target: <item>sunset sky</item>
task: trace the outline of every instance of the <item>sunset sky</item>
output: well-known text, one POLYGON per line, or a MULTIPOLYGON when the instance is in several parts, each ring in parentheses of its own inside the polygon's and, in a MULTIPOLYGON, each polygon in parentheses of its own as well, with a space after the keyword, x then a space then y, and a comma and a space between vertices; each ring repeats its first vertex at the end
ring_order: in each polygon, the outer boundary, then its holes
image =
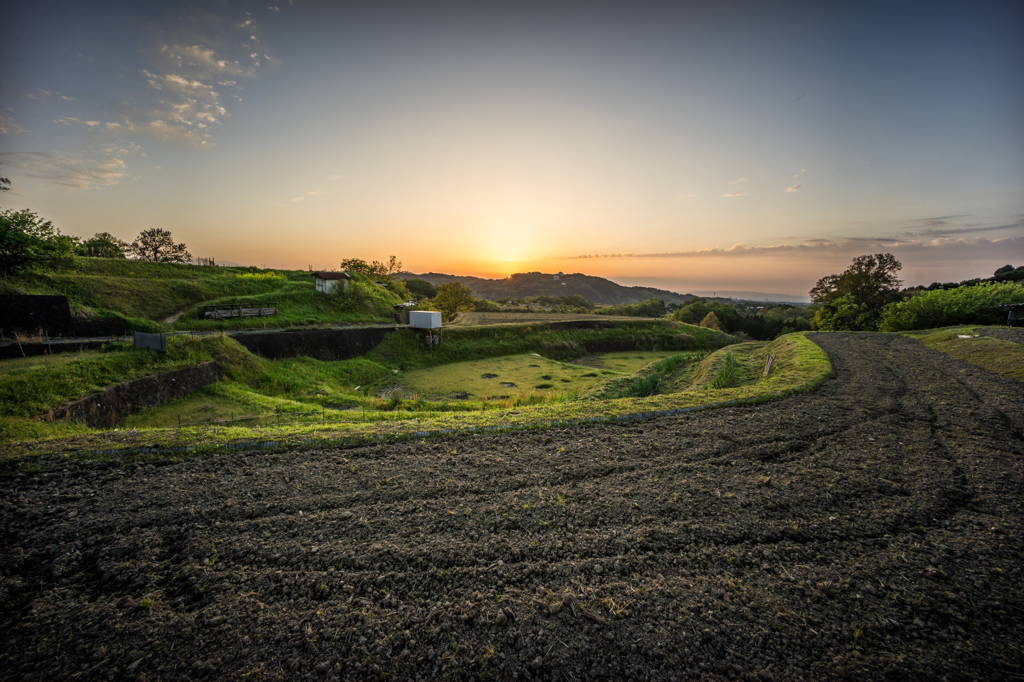
POLYGON ((435 2, 72 2, 39 1, 5 7, 0 28, 0 174, 13 180, 0 208, 33 209, 67 233, 85 237, 106 230, 130 242, 143 228, 168 228, 196 256, 269 267, 333 269, 346 257, 382 260, 395 253, 408 270, 498 277, 521 271, 578 272, 683 292, 753 291, 804 295, 820 276, 841 270, 859 253, 893 252, 902 262, 906 285, 988 276, 1002 264, 1024 265, 1024 2, 981 2, 435 2))

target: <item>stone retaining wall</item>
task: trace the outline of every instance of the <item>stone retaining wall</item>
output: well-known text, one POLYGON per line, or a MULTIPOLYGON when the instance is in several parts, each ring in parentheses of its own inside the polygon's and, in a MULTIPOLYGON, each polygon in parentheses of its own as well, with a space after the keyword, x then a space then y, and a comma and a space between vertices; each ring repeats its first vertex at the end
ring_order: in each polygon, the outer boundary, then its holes
POLYGON ((289 358, 303 356, 323 361, 333 361, 349 359, 369 352, 398 327, 374 327, 368 328, 292 331, 283 331, 252 333, 236 333, 231 336, 253 353, 269 359, 289 358))
POLYGON ((221 372, 213 361, 173 371, 149 376, 115 385, 57 409, 41 418, 46 421, 78 421, 94 428, 110 428, 132 413, 146 408, 158 406, 186 396, 201 388, 221 380, 221 372))

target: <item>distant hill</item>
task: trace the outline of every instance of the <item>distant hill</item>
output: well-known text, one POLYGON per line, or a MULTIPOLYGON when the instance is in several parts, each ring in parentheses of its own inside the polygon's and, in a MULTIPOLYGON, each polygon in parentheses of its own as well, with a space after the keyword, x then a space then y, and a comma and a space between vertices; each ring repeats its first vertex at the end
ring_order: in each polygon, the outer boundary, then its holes
POLYGON ((577 273, 573 274, 552 274, 536 272, 514 274, 509 279, 490 279, 434 273, 417 274, 402 272, 397 276, 402 279, 423 279, 436 286, 453 281, 460 282, 471 289, 476 298, 491 300, 506 298, 522 298, 530 296, 567 296, 580 295, 599 305, 614 305, 640 302, 653 298, 669 303, 684 303, 695 297, 690 294, 681 294, 649 287, 631 287, 623 286, 604 278, 577 273))

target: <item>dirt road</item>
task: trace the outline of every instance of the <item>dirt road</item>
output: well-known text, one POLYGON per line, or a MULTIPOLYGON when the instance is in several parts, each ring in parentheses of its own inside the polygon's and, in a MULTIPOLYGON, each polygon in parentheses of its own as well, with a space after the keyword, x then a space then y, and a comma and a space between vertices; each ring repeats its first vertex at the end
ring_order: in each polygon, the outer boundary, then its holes
POLYGON ((828 334, 813 337, 831 356, 836 373, 815 391, 761 405, 722 409, 639 423, 335 450, 243 453, 157 467, 64 466, 35 475, 5 473, 0 500, 1 677, 8 679, 635 679, 1020 679, 1024 672, 1024 577, 1021 573, 1024 490, 1024 387, 895 336, 828 334))

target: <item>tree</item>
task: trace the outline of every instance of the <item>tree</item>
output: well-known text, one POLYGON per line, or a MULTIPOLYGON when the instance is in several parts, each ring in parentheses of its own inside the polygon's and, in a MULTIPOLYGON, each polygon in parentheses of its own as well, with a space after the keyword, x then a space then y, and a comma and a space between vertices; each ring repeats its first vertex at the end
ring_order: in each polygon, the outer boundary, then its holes
POLYGON ((354 272, 362 274, 372 279, 384 279, 391 280, 394 275, 401 271, 402 264, 398 259, 393 254, 385 264, 378 261, 374 261, 370 263, 358 258, 345 259, 341 263, 341 270, 348 272, 354 272))
POLYGON ((5 177, 0 177, 0 192, 6 191, 10 190, 11 181, 5 177))
POLYGON ((475 305, 475 301, 472 295, 472 290, 461 283, 456 281, 443 284, 437 287, 437 294, 433 300, 433 305, 441 311, 444 320, 451 320, 459 311, 472 311, 475 305))
POLYGON ((811 290, 810 295, 813 303, 820 306, 812 321, 812 328, 826 330, 875 330, 884 306, 900 298, 899 289, 902 283, 896 276, 902 265, 891 253, 871 255, 856 256, 849 268, 840 275, 834 274, 821 278, 811 290))
POLYGON ((714 312, 708 312, 698 326, 711 329, 718 331, 723 331, 722 325, 714 312))
POLYGON ((102 232, 96 234, 90 239, 82 243, 78 250, 78 255, 86 257, 114 258, 121 259, 126 258, 126 252, 129 248, 129 244, 115 237, 107 232, 102 232))
POLYGON ((406 287, 412 294, 418 298, 433 298, 437 293, 437 289, 428 281, 420 279, 408 279, 404 281, 406 287))
POLYGON ((35 265, 48 264, 55 264, 71 258, 78 243, 77 238, 61 234, 49 221, 43 220, 36 214, 27 210, 18 211, 6 210, 0 213, 0 273, 7 275, 35 265))
POLYGON ((192 258, 184 243, 175 244, 171 232, 158 228, 144 230, 128 248, 130 255, 139 260, 158 262, 187 263, 192 258))

